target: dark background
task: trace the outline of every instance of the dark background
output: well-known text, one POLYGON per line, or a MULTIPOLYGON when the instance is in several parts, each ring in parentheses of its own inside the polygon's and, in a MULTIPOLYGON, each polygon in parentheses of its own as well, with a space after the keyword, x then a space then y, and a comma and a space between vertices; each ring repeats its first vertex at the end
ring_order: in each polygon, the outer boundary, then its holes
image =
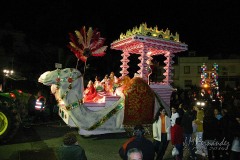
MULTIPOLYGON (((91 79, 97 75, 101 77, 113 71, 119 76, 121 52, 110 49, 110 45, 113 41, 119 39, 120 33, 126 33, 126 31, 146 22, 149 27, 153 27, 158 26, 159 30, 168 28, 173 34, 177 31, 180 35, 180 41, 189 45, 189 51, 195 51, 197 56, 208 56, 211 58, 231 58, 230 55, 236 55, 240 53, 239 45, 240 39, 240 22, 239 5, 238 1, 222 0, 200 1, 196 0, 186 1, 159 0, 155 1, 101 1, 59 0, 6 0, 1 2, 0 9, 0 28, 16 30, 23 32, 26 36, 26 42, 39 45, 43 52, 31 51, 15 55, 16 58, 15 67, 23 66, 27 64, 34 67, 28 73, 36 80, 39 75, 44 71, 54 69, 54 62, 65 63, 63 67, 75 67, 77 61, 75 55, 66 47, 69 42, 69 33, 79 29, 83 26, 97 28, 100 32, 102 37, 106 38, 105 45, 109 46, 104 57, 90 57, 88 61, 89 66, 86 74, 89 74, 91 79), (63 51, 62 57, 59 57, 56 50, 51 51, 42 49, 47 46, 49 48, 53 46, 61 47, 63 51), (41 65, 37 64, 39 59, 42 59, 41 65)), ((80 62, 78 67, 83 73, 84 64, 80 62)), ((176 54, 176 56, 187 56, 188 52, 176 54)), ((135 63, 136 59, 133 55, 131 63, 135 63)), ((135 67, 129 69, 135 71, 135 67)))
POLYGON ((181 41, 189 44, 189 50, 195 50, 203 54, 222 53, 227 54, 230 52, 239 52, 239 47, 237 45, 240 39, 240 24, 239 3, 236 1, 225 0, 201 1, 194 0, 190 1, 165 1, 161 0, 155 1, 134 2, 128 1, 127 2, 121 1, 98 2, 74 0, 33 0, 35 1, 25 0, 20 1, 14 0, 2 1, 0 13, 1 13, 1 26, 7 23, 11 23, 14 27, 27 33, 29 37, 37 40, 43 43, 50 42, 56 44, 65 46, 69 41, 68 33, 80 28, 83 26, 98 28, 101 33, 107 40, 107 45, 119 38, 120 33, 124 33, 128 30, 142 23, 146 22, 150 28, 157 26, 161 29, 169 29, 174 33, 179 32, 181 41))

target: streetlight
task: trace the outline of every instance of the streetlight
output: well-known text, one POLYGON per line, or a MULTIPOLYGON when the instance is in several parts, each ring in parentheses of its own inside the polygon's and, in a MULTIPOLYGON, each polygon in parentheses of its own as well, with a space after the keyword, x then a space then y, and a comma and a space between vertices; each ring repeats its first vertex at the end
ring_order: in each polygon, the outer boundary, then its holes
POLYGON ((12 70, 4 69, 3 72, 4 73, 3 76, 3 89, 5 92, 6 82, 6 77, 8 77, 8 76, 13 74, 15 72, 12 70))

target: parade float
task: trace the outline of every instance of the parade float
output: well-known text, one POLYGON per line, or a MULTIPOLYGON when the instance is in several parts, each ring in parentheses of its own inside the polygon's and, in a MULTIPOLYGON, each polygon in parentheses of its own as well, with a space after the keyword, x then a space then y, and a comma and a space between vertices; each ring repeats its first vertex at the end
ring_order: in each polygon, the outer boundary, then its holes
MULTIPOLYGON (((72 127, 78 127, 80 135, 96 135, 100 134, 125 132, 129 128, 137 124, 142 124, 146 126, 151 125, 155 114, 160 107, 164 107, 170 115, 170 97, 173 90, 171 85, 172 79, 172 64, 174 63, 172 59, 175 53, 181 52, 187 50, 187 44, 179 42, 179 36, 176 32, 174 36, 168 29, 165 31, 161 30, 159 31, 157 27, 148 29, 147 24, 141 24, 138 28, 136 27, 129 31, 125 34, 121 34, 119 39, 111 43, 111 49, 123 51, 122 56, 121 77, 114 76, 114 74, 101 81, 96 78, 95 82, 89 81, 87 88, 83 88, 84 76, 79 70, 73 68, 57 69, 52 71, 48 71, 42 74, 39 78, 39 82, 45 85, 51 86, 51 90, 59 104, 59 115, 65 123, 72 127), (164 73, 165 79, 161 82, 150 82, 149 77, 151 73, 150 63, 153 56, 162 55, 167 59, 163 62, 167 65, 164 68, 166 72, 164 73), (128 59, 131 54, 139 54, 139 70, 132 79, 128 75, 128 59)), ((104 56, 107 47, 103 45, 105 39, 101 37, 99 32, 90 28, 87 32, 85 26, 81 30, 75 31, 75 35, 70 33, 70 42, 68 46, 76 56, 78 60, 82 60, 86 64, 87 58, 91 56, 104 56)))

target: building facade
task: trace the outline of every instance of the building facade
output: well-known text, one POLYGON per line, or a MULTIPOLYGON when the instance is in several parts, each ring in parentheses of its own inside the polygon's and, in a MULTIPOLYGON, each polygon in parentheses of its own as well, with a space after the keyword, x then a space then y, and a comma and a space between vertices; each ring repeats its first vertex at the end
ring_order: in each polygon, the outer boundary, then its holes
MULTIPOLYGON (((174 65, 172 66, 174 67, 173 74, 173 81, 172 86, 183 89, 189 89, 193 86, 200 87, 201 75, 201 66, 205 63, 206 67, 207 65, 207 70, 211 70, 214 63, 218 64, 218 81, 220 90, 227 87, 234 88, 240 86, 240 59, 210 59, 207 57, 178 57, 178 62, 174 65)), ((159 66, 158 71, 158 72, 163 73, 164 73, 163 66, 159 66)), ((159 74, 158 79, 159 80, 163 79, 163 75, 159 74)))

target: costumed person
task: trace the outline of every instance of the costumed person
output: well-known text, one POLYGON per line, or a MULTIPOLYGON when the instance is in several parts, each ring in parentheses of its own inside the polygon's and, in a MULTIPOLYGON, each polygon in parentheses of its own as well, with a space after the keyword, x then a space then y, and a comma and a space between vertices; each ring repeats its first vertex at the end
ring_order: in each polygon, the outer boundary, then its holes
POLYGON ((103 86, 105 91, 107 92, 107 87, 108 79, 108 75, 105 75, 102 81, 101 82, 102 87, 103 86))
POLYGON ((167 116, 166 111, 164 108, 160 108, 156 114, 153 125, 153 135, 155 151, 157 154, 156 160, 162 160, 168 145, 170 139, 170 135, 171 121, 169 117, 167 116))
POLYGON ((117 83, 118 82, 118 78, 115 76, 114 72, 111 72, 109 78, 113 83, 117 83))
POLYGON ((37 95, 37 99, 35 105, 35 115, 34 122, 45 121, 45 108, 46 98, 43 96, 42 91, 38 91, 37 95))
POLYGON ((140 149, 142 151, 143 157, 144 160, 154 160, 155 152, 154 153, 154 148, 153 144, 149 139, 145 138, 144 133, 145 135, 145 131, 142 125, 136 125, 134 128, 134 133, 133 131, 134 136, 126 141, 119 150, 119 154, 122 159, 124 160, 128 160, 128 151, 134 148, 140 149))
POLYGON ((176 119, 174 124, 171 128, 171 142, 174 147, 176 147, 176 149, 177 149, 179 153, 175 158, 177 160, 182 160, 183 158, 183 144, 184 140, 183 129, 180 125, 181 123, 181 118, 179 117, 177 118, 176 119))
POLYGON ((88 83, 87 87, 84 91, 84 100, 83 98, 84 102, 88 102, 93 101, 93 100, 97 95, 97 93, 92 81, 90 80, 88 83))
POLYGON ((59 149, 58 154, 59 160, 87 160, 86 153, 85 155, 85 150, 78 144, 77 137, 74 132, 70 132, 65 134, 63 140, 63 144, 59 149))
POLYGON ((116 83, 117 87, 115 91, 116 95, 119 96, 123 96, 124 95, 123 92, 125 88, 128 84, 130 81, 131 80, 129 76, 124 76, 118 79, 118 83, 117 84, 116 83))
POLYGON ((113 93, 114 92, 116 88, 115 89, 115 85, 118 81, 118 79, 115 75, 114 72, 111 72, 109 78, 109 92, 113 93))
POLYGON ((107 77, 107 79, 105 81, 105 90, 107 95, 112 95, 112 86, 111 81, 109 77, 107 77))
POLYGON ((151 59, 147 60, 147 63, 148 65, 146 69, 147 71, 148 83, 149 85, 152 80, 153 80, 151 75, 152 75, 153 68, 154 66, 151 60, 149 60, 151 59))
POLYGON ((103 87, 101 84, 101 83, 98 78, 98 76, 95 77, 94 88, 95 88, 97 92, 99 92, 103 91, 104 88, 103 87))

